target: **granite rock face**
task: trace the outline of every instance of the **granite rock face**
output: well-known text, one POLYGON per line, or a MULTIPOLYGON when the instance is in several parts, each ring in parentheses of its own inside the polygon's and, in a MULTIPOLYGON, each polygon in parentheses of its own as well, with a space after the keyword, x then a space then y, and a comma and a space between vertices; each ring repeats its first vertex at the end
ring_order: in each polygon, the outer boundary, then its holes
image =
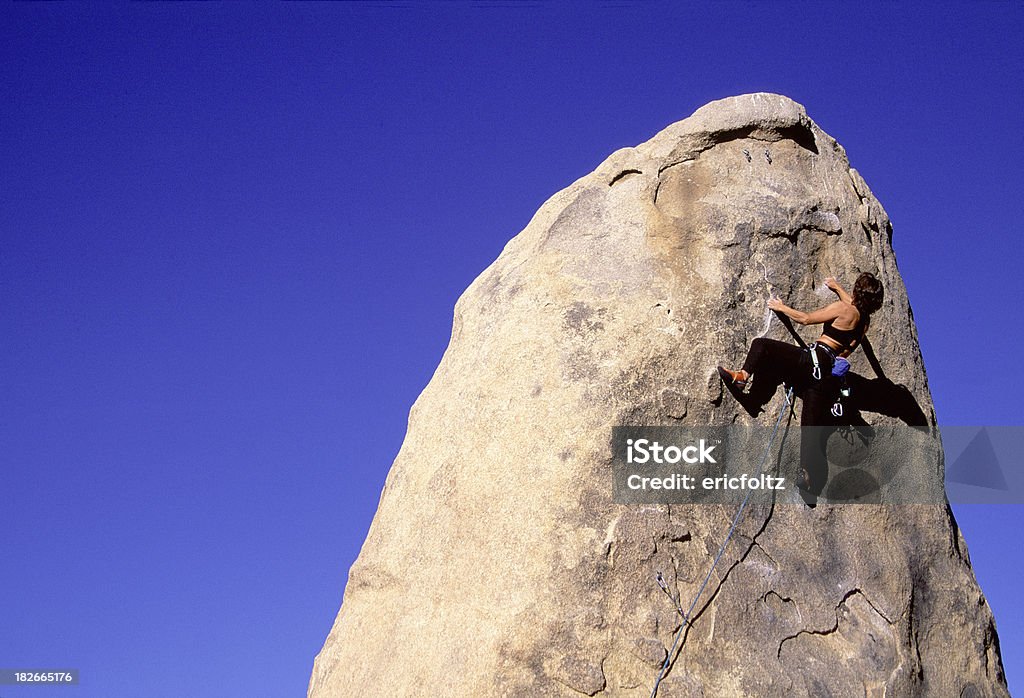
MULTIPOLYGON (((883 281, 887 297, 869 332, 877 367, 859 350, 851 361, 864 380, 865 420, 934 425, 934 414, 908 299, 893 254, 889 219, 838 143, 809 119, 801 106, 781 95, 750 94, 711 103, 639 146, 616 151, 593 172, 552 197, 457 301, 451 341, 432 379, 411 410, 407 436, 387 478, 375 519, 346 585, 343 605, 313 669, 308 696, 647 696, 681 621, 653 577, 658 569, 683 602, 694 597, 735 509, 724 505, 619 505, 612 502, 609 436, 614 425, 771 423, 782 395, 755 421, 724 391, 715 372, 718 362, 738 364, 754 336, 790 337, 765 306, 769 288, 799 309, 830 301, 821 281, 831 275, 850 286, 859 271, 874 271, 883 281)), ((1008 696, 991 612, 974 578, 963 539, 945 502, 907 506, 821 504, 811 510, 788 492, 777 502, 751 506, 705 593, 659 696, 1008 696)), ((943 464, 938 458, 928 476, 940 484, 943 464)))

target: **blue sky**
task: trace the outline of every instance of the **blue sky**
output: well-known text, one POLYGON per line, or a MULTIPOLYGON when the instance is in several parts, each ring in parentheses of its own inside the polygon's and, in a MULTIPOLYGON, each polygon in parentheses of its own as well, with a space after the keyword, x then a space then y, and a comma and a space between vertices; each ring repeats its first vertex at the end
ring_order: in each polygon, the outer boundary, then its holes
MULTIPOLYGON (((941 424, 1021 424, 1017 358, 1024 145, 1024 6, 1019 3, 836 6, 814 3, 409 3, 315 4, 8 5, 0 15, 0 447, 4 499, 0 512, 0 665, 80 667, 83 684, 58 696, 291 696, 303 694, 312 664, 338 609, 348 568, 359 550, 389 466, 400 446, 410 405, 429 379, 447 343, 455 299, 549 196, 588 172, 613 150, 640 142, 712 99, 756 90, 787 93, 843 145, 894 221, 894 244, 912 303, 941 424)), ((1024 507, 957 507, 979 580, 995 611, 1011 688, 1024 688, 1024 620, 1015 593, 1024 558, 1011 533, 1021 530, 1024 507)), ((28 694, 1 686, 0 697, 28 694)))

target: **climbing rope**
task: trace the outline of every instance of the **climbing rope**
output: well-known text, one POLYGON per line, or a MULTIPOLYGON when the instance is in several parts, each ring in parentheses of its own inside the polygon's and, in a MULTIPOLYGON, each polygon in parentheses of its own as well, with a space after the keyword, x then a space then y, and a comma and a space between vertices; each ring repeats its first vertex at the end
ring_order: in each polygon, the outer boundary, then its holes
MULTIPOLYGON (((679 603, 673 599, 675 605, 683 620, 652 689, 650 698, 655 698, 659 687, 671 664, 677 648, 685 630, 690 623, 690 616, 693 612, 702 594, 709 582, 732 536, 754 490, 748 489, 732 521, 727 534, 714 560, 687 611, 684 614, 679 603)), ((785 395, 785 399, 768 442, 765 452, 753 478, 758 478, 761 474, 767 461, 787 407, 791 405, 793 389, 791 386, 785 395)), ((659 585, 665 593, 672 597, 659 570, 656 577, 659 585)))

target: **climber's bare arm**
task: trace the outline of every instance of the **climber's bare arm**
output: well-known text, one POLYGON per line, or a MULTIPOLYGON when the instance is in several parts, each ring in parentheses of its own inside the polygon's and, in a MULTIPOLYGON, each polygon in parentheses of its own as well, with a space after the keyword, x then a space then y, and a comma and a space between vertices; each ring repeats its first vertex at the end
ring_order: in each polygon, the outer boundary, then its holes
POLYGON ((825 282, 826 286, 834 292, 835 292, 841 301, 852 304, 853 298, 838 282, 834 277, 826 277, 825 282))
POLYGON ((837 319, 843 312, 846 306, 842 301, 836 301, 825 307, 808 313, 794 309, 788 306, 779 299, 773 298, 768 301, 768 307, 773 310, 784 314, 797 323, 803 325, 818 324, 837 319))

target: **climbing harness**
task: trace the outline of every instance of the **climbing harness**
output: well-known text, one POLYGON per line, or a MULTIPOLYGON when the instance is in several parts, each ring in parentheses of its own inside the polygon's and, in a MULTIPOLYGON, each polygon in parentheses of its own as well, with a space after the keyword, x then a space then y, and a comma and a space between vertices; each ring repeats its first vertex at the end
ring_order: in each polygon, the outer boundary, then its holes
POLYGON ((824 344, 817 342, 813 342, 808 349, 811 356, 813 365, 812 374, 813 378, 820 381, 822 376, 819 358, 817 354, 817 349, 820 348, 828 353, 833 359, 833 365, 831 371, 832 376, 838 378, 844 378, 850 367, 849 361, 842 357, 837 356, 834 349, 824 344))
MULTIPOLYGON (((672 600, 683 620, 658 675, 651 691, 650 698, 655 698, 660 685, 670 667, 678 645, 686 629, 690 624, 690 617, 708 583, 736 529, 737 525, 754 490, 748 489, 733 518, 729 530, 714 559, 711 566, 696 593, 687 611, 683 612, 681 606, 672 596, 660 571, 656 575, 657 582, 662 589, 672 600)), ((788 407, 792 404, 793 387, 789 387, 785 395, 785 399, 778 416, 771 434, 764 454, 753 477, 757 479, 761 475, 769 456, 780 425, 788 407)))
MULTIPOLYGON (((839 392, 830 410, 833 417, 839 418, 844 415, 844 409, 843 400, 850 397, 851 391, 846 379, 847 374, 850 368, 850 363, 846 358, 833 355, 834 359, 831 374, 839 383, 839 392)), ((819 346, 832 353, 831 349, 816 342, 809 347, 813 365, 812 376, 815 380, 820 381, 822 377, 820 364, 817 352, 819 346)))
POLYGON ((812 377, 816 380, 820 381, 822 376, 821 373, 821 369, 817 352, 817 343, 813 343, 809 349, 813 364, 812 377))

